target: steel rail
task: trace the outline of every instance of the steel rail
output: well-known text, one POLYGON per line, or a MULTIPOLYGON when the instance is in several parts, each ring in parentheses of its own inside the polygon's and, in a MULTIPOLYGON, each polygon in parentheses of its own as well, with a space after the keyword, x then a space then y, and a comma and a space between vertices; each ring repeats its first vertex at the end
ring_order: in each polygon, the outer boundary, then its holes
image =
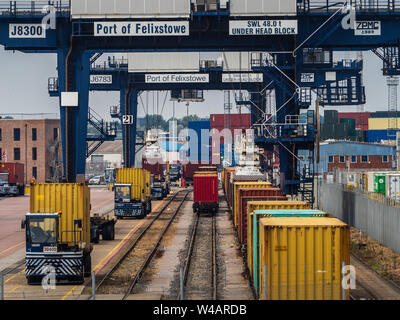
MULTIPOLYGON (((182 191, 177 191, 173 196, 164 206, 151 221, 143 230, 140 234, 138 238, 132 243, 127 251, 117 262, 106 274, 97 285, 96 288, 96 292, 100 288, 109 277, 117 268, 121 263, 136 246, 145 234, 151 227, 154 223, 174 200, 182 191)), ((91 281, 87 281, 88 285, 91 281)))
POLYGON ((152 259, 154 255, 158 249, 161 242, 164 236, 175 219, 176 215, 179 213, 180 209, 185 202, 187 197, 191 192, 192 191, 188 191, 184 196, 177 208, 165 227, 164 228, 157 241, 152 250, 148 255, 133 279, 131 283, 122 300, 126 300, 126 299, 131 293, 135 285, 136 285, 140 278, 143 273, 152 260, 152 259))
POLYGON ((216 244, 216 219, 214 214, 213 213, 212 220, 212 254, 213 280, 213 300, 217 300, 217 264, 216 257, 217 259, 216 244))
MULTIPOLYGON (((183 281, 183 285, 186 286, 187 278, 188 273, 189 269, 195 241, 196 236, 197 232, 199 219, 199 215, 195 214, 196 218, 194 219, 196 219, 193 226, 191 234, 191 237, 185 260, 184 266, 183 281)), ((179 291, 177 296, 177 300, 180 300, 181 296, 179 291)))

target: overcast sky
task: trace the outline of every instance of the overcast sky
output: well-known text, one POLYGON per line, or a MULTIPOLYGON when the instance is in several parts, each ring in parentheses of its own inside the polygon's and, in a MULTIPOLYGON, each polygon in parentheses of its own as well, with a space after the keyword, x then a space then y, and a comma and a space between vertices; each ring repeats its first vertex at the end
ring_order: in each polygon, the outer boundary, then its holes
MULTIPOLYGON (((59 115, 58 99, 49 97, 47 90, 47 82, 49 77, 57 76, 55 54, 25 54, 18 52, 5 51, 3 47, 0 47, 0 92, 1 96, 0 113, 52 113, 47 117, 54 117, 59 115)), ((366 90, 367 102, 365 106, 365 111, 387 110, 387 91, 386 81, 382 74, 382 62, 371 52, 364 52, 364 83, 366 90)), ((202 117, 208 117, 210 113, 223 113, 224 98, 222 92, 210 91, 205 93, 205 103, 190 103, 190 113, 194 113, 202 117)), ((108 107, 119 104, 119 92, 92 93, 90 95, 90 106, 106 119, 110 119, 108 107)), ((169 101, 169 92, 163 112, 164 119, 172 117, 173 103, 169 101)), ((187 111, 184 103, 175 103, 176 117, 185 116, 187 111)), ((149 109, 151 114, 153 108, 153 94, 149 92, 149 109)), ((165 92, 159 92, 160 110, 162 110, 165 92)), ((346 107, 334 108, 342 111, 356 111, 356 107, 346 107)), ((355 55, 349 53, 341 53, 339 58, 350 58, 355 55)), ((139 116, 144 116, 143 106, 139 105, 139 116)), ((146 104, 146 92, 142 97, 144 104, 146 104)), ((236 113, 236 107, 232 112, 236 113)))

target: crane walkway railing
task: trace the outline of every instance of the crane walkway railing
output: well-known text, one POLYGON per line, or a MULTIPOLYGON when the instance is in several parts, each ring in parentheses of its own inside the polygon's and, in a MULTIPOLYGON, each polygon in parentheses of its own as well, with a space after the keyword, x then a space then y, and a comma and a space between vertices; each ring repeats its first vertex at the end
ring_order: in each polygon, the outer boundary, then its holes
POLYGON ((29 15, 46 15, 49 11, 51 6, 55 9, 55 13, 64 14, 68 14, 70 11, 70 0, 44 1, 8 1, 0 0, 0 14, 4 16, 29 15))
POLYGON ((346 6, 351 6, 355 8, 359 12, 389 12, 400 11, 400 0, 350 0, 346 1, 334 0, 304 0, 298 4, 298 12, 333 12, 338 10, 346 6))

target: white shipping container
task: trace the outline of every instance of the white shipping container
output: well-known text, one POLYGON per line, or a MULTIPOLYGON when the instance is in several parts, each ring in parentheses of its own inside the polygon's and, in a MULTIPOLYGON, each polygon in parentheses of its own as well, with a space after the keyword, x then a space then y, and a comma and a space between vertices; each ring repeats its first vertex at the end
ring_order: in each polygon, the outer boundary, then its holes
POLYGON ((139 18, 190 18, 190 0, 71 0, 71 15, 72 19, 116 19, 139 18))
POLYGON ((174 72, 172 73, 181 72, 199 72, 200 52, 174 52, 168 53, 160 52, 158 53, 128 53, 128 69, 130 73, 174 72))
POLYGON ((297 9, 296 0, 230 0, 230 15, 233 16, 285 16, 289 15, 293 16, 297 14, 297 9))
POLYGON ((386 196, 397 201, 399 201, 400 199, 400 174, 391 174, 386 176, 386 196))

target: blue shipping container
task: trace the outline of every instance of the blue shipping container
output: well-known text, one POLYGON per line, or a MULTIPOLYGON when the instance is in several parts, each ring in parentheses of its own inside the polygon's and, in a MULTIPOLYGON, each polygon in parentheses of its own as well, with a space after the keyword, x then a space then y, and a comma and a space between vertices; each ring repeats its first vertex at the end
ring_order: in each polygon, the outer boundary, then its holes
POLYGON ((211 157, 210 136, 210 121, 189 121, 188 126, 189 130, 194 130, 189 132, 189 143, 188 141, 189 149, 189 161, 210 161, 211 157), (195 134, 195 136, 193 137, 190 136, 195 134))
POLYGON ((388 135, 388 130, 368 130, 367 133, 367 142, 374 143, 380 143, 381 140, 395 140, 396 134, 397 131, 400 131, 400 130, 391 130, 390 129, 389 136, 388 135))

